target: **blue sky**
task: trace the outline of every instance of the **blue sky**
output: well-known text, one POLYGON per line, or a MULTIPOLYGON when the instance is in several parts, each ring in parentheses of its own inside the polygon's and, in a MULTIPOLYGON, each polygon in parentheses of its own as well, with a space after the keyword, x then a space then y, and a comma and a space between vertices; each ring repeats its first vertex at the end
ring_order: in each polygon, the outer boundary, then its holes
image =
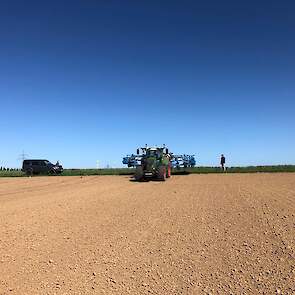
POLYGON ((125 154, 135 152, 137 147, 146 144, 167 144, 174 153, 196 153, 198 165, 218 165, 221 152, 226 155, 228 165, 295 164, 294 114, 295 104, 295 4, 291 1, 100 1, 2 1, 0 9, 0 96, 1 108, 0 131, 1 140, 0 166, 20 167, 19 154, 24 150, 32 158, 44 158, 54 161, 59 160, 66 167, 95 167, 98 159, 101 166, 121 166, 121 159, 125 154))

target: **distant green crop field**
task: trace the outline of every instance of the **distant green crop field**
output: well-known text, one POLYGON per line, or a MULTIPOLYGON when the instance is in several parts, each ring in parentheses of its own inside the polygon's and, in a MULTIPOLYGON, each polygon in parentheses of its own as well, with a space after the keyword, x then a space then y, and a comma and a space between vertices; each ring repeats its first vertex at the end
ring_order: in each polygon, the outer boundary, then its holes
MULTIPOLYGON (((111 168, 107 169, 65 169, 61 176, 70 176, 105 175, 132 175, 136 169, 133 168, 111 168)), ((226 171, 228 173, 261 173, 265 172, 269 173, 276 172, 295 172, 295 165, 277 165, 273 166, 259 166, 237 167, 228 167, 226 171)), ((218 167, 195 167, 193 168, 187 168, 173 169, 172 172, 173 175, 198 174, 217 173, 225 173, 218 167)), ((26 175, 23 172, 19 171, 0 171, 0 177, 21 177, 26 175)))
POLYGON ((20 177, 26 175, 21 171, 6 171, 0 170, 0 177, 20 177))
MULTIPOLYGON (((267 166, 259 166, 237 167, 227 167, 226 172, 227 173, 260 173, 265 172, 269 173, 276 172, 295 172, 295 165, 271 165, 267 166)), ((173 169, 173 174, 196 174, 201 173, 199 174, 214 173, 224 173, 221 169, 220 167, 195 167, 193 168, 187 168, 173 169)))

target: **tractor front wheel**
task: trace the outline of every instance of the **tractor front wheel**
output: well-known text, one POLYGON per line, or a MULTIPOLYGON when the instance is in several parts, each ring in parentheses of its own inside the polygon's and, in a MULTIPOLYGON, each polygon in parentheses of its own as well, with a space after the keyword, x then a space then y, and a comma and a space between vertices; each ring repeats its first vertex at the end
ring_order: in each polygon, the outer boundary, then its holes
POLYGON ((136 169, 134 176, 134 178, 136 181, 140 181, 143 180, 144 176, 143 172, 143 168, 141 166, 137 166, 136 169))
POLYGON ((160 166, 157 174, 157 178, 162 181, 165 181, 166 179, 167 173, 166 168, 165 166, 161 166, 161 168, 160 166))

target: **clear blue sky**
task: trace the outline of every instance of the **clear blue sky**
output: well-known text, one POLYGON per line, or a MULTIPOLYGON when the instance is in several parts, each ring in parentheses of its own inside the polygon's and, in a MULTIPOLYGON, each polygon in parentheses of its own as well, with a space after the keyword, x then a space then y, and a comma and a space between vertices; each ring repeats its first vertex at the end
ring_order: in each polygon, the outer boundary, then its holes
POLYGON ((198 165, 218 165, 220 153, 226 154, 228 165, 274 164, 295 163, 295 37, 295 1, 83 1, 1 1, 0 12, 0 93, 1 107, 0 130, 1 141, 0 154, 0 165, 19 167, 21 162, 16 159, 23 150, 33 158, 46 158, 52 161, 59 160, 66 167, 95 167, 97 159, 101 165, 121 166, 122 155, 134 152, 139 145, 166 143, 174 153, 196 153, 198 165))

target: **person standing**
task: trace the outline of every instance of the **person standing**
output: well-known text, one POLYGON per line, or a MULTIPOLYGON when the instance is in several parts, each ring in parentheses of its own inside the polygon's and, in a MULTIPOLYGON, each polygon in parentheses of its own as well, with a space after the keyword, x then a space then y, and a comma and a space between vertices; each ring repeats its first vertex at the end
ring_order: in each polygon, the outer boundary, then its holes
POLYGON ((224 172, 226 168, 225 167, 225 157, 222 153, 220 161, 221 168, 224 172))

